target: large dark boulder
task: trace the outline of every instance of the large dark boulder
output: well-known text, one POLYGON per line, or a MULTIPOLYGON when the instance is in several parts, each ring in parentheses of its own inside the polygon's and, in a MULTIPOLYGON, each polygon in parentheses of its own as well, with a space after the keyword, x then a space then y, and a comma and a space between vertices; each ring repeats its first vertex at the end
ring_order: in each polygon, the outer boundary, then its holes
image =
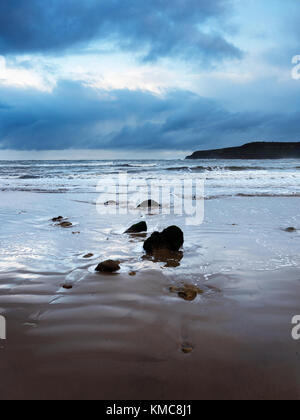
POLYGON ((95 270, 98 272, 111 273, 113 273, 120 270, 120 268, 119 261, 108 260, 101 263, 97 266, 95 270))
POLYGON ((144 221, 141 222, 136 224, 135 224, 128 229, 125 233, 130 233, 128 234, 134 233, 138 233, 147 232, 147 223, 144 221))
POLYGON ((154 253, 155 251, 164 249, 172 251, 178 251, 182 246, 184 242, 184 235, 182 231, 179 227, 175 226, 171 226, 166 229, 162 232, 154 232, 151 237, 146 240, 144 244, 144 250, 149 254, 154 253))

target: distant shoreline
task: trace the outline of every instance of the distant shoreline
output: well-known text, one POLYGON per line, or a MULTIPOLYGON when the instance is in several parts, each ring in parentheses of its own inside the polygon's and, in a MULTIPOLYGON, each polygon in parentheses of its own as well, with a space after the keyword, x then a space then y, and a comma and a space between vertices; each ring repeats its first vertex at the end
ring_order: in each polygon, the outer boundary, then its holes
POLYGON ((291 142, 287 143, 281 142, 255 142, 251 143, 248 143, 242 146, 219 149, 199 151, 194 152, 191 156, 186 157, 187 160, 198 159, 279 159, 300 158, 300 142, 291 142))

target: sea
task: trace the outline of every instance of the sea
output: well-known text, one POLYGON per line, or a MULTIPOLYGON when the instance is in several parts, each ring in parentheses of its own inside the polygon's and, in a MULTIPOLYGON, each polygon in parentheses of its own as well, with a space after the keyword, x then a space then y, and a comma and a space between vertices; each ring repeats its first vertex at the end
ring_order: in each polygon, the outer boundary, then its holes
POLYGON ((190 179, 205 179, 205 198, 232 197, 236 196, 267 197, 300 197, 300 160, 191 160, 169 160, 95 161, 84 161, 0 161, 0 191, 22 191, 42 193, 96 193, 96 186, 102 181, 106 182, 118 174, 126 172, 132 182, 157 178, 167 181, 190 179))

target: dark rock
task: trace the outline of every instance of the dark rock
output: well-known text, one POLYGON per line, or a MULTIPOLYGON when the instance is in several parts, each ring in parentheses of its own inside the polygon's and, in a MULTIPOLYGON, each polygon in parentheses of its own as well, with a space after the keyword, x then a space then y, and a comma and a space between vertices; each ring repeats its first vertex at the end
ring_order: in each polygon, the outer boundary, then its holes
POLYGON ((63 228, 68 228, 73 226, 71 222, 63 221, 65 222, 59 222, 61 223, 57 224, 63 228))
POLYGON ((185 284, 184 286, 180 287, 171 286, 168 290, 172 293, 177 293, 179 297, 183 299, 183 300, 190 301, 190 302, 195 300, 199 294, 203 294, 203 290, 193 285, 191 285, 185 284))
POLYGON ((56 222, 56 226, 59 226, 63 228, 68 228, 72 226, 73 226, 71 222, 68 221, 68 219, 61 216, 54 218, 52 220, 55 224, 56 222))
POLYGON ((95 255, 91 253, 89 253, 85 255, 84 254, 83 258, 88 259, 93 257, 95 255))
POLYGON ((162 233, 156 232, 153 233, 150 238, 147 239, 144 244, 144 249, 148 254, 152 254, 156 250, 166 249, 172 251, 178 251, 182 246, 184 242, 184 235, 181 229, 176 226, 171 226, 164 230, 162 233))
POLYGON ((73 288, 74 287, 70 284, 64 284, 62 287, 67 290, 69 290, 73 288))
POLYGON ((142 221, 142 222, 135 224, 128 229, 125 233, 136 233, 147 232, 147 225, 145 221, 142 221))
POLYGON ((196 291, 191 289, 186 289, 183 291, 178 293, 178 296, 184 300, 189 301, 194 301, 198 295, 196 291))
POLYGON ((77 235, 80 234, 80 231, 76 231, 78 232, 72 232, 73 235, 77 235))
POLYGON ((155 201, 150 199, 141 203, 137 208, 147 209, 148 208, 149 210, 154 209, 161 208, 161 205, 155 201))
POLYGON ((117 205, 117 202, 112 200, 110 200, 104 203, 105 206, 113 205, 117 205))
POLYGON ((54 222, 54 223, 62 221, 64 218, 61 216, 59 216, 54 218, 53 217, 52 222, 54 222))
POLYGON ((297 231, 297 229, 293 227, 289 227, 285 229, 285 232, 292 233, 297 231))
POLYGON ((129 276, 136 276, 136 272, 135 271, 131 271, 130 273, 129 271, 129 276))
POLYGON ((101 263, 97 266, 96 271, 99 272, 113 273, 120 270, 120 268, 119 261, 108 260, 101 263))
POLYGON ((183 343, 181 346, 181 351, 185 354, 189 354, 193 352, 194 350, 194 346, 192 344, 188 343, 183 343))

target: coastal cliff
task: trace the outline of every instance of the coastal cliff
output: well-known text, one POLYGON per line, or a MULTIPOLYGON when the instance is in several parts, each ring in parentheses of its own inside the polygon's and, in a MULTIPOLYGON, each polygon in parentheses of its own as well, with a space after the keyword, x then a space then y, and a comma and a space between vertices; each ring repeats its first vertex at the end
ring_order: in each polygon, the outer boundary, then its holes
POLYGON ((235 147, 220 149, 200 151, 197 151, 192 154, 185 159, 273 159, 296 158, 300 158, 300 142, 291 143, 277 142, 256 142, 252 143, 249 143, 239 147, 235 147))

